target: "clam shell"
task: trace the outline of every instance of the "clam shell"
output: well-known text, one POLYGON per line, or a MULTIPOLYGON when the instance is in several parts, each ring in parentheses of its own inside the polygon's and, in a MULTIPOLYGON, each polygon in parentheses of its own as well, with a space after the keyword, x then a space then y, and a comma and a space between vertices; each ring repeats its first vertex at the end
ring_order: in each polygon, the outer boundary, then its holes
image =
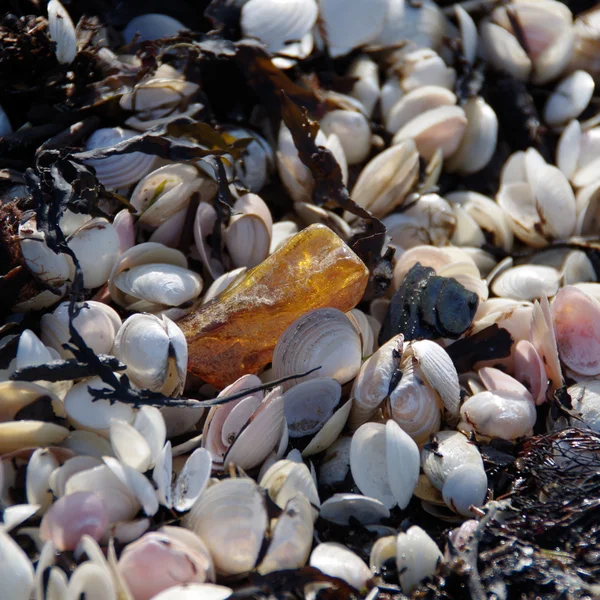
POLYGON ((77 53, 76 33, 73 22, 64 6, 57 0, 50 0, 47 5, 48 15, 48 28, 51 39, 55 42, 56 46, 55 51, 58 63, 68 65, 73 61, 77 53))
MULTIPOLYGON (((303 378, 296 379, 295 382, 320 377, 333 377, 343 384, 354 378, 360 369, 362 358, 360 337, 344 313, 334 308, 314 309, 295 320, 281 335, 275 347, 272 360, 274 377, 278 379, 288 375, 304 373, 316 367, 321 367, 319 370, 303 378)), ((289 388, 291 384, 284 384, 284 389, 289 388)))
POLYGON ((37 401, 50 402, 55 410, 55 414, 61 407, 61 401, 57 396, 45 387, 35 383, 20 381, 2 381, 0 384, 0 396, 2 399, 0 406, 0 423, 9 422, 13 421, 19 412, 19 411, 37 401))
POLYGON ((442 560, 442 553, 428 534, 418 526, 412 526, 404 533, 398 534, 396 545, 396 562, 401 586, 403 593, 408 594, 424 579, 434 574, 438 565, 442 560))
POLYGON ((328 136, 335 134, 340 141, 349 165, 359 164, 366 159, 370 152, 371 146, 371 128, 367 119, 361 112, 348 110, 333 110, 325 115, 320 122, 321 129, 328 136))
POLYGON ((29 600, 34 588, 34 570, 31 562, 25 553, 15 541, 6 533, 0 530, 0 579, 7 590, 10 590, 10 598, 16 600, 29 600))
POLYGON ((380 96, 379 71, 377 64, 366 56, 359 56, 352 64, 348 72, 348 76, 358 78, 351 92, 352 96, 360 101, 364 108, 367 116, 371 116, 378 101, 380 96))
POLYGON ((209 487, 196 502, 186 517, 184 524, 205 541, 213 558, 217 573, 224 575, 235 575, 250 571, 256 564, 268 523, 264 499, 257 485, 250 479, 239 478, 221 481, 209 487))
POLYGON ((578 117, 584 111, 591 99, 595 88, 593 77, 585 71, 577 70, 561 81, 556 87, 554 92, 550 97, 547 102, 544 109, 544 119, 546 123, 552 127, 559 127, 578 117))
POLYGON ((491 284, 491 289, 496 296, 512 298, 516 300, 527 300, 531 301, 544 296, 552 297, 557 293, 559 286, 559 274, 555 268, 539 265, 522 265, 508 269, 496 277, 491 284))
POLYGON ((357 494, 345 493, 338 493, 331 497, 322 504, 319 516, 328 521, 341 525, 349 525, 351 518, 358 520, 361 524, 366 525, 380 522, 382 519, 389 518, 390 512, 383 503, 374 498, 357 494))
POLYGON ((56 424, 47 422, 30 420, 22 420, 20 421, 12 421, 4 423, 0 423, 0 454, 4 454, 25 448, 36 448, 49 446, 59 444, 69 435, 69 430, 56 424))
POLYGON ((53 499, 49 484, 50 477, 52 473, 59 465, 58 461, 54 455, 47 449, 43 448, 37 448, 30 458, 27 467, 25 486, 27 499, 27 503, 38 505, 40 514, 42 514, 51 506, 53 499))
POLYGON ((109 434, 110 441, 116 457, 124 464, 129 466, 142 473, 148 470, 152 463, 152 452, 150 447, 144 436, 128 423, 118 419, 111 419, 110 423, 109 434))
POLYGON ((368 566, 355 554, 346 547, 336 543, 330 542, 319 544, 311 553, 309 562, 310 566, 318 568, 319 570, 328 575, 341 578, 359 591, 367 587, 367 583, 371 580, 372 575, 368 566))
POLYGON ((314 436, 310 442, 302 452, 302 456, 305 457, 322 452, 334 443, 344 428, 349 416, 351 408, 351 401, 348 400, 330 417, 320 431, 314 436))

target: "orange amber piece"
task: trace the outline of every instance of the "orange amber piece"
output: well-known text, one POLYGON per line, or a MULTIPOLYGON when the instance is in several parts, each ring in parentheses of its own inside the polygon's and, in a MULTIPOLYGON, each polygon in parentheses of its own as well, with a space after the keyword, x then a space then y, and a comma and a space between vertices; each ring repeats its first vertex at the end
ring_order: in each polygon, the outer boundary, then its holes
POLYGON ((178 322, 188 341, 188 371, 220 389, 245 374, 254 373, 269 363, 278 339, 285 329, 298 317, 315 308, 332 307, 347 312, 361 300, 368 281, 369 273, 365 265, 340 237, 325 225, 315 224, 299 232, 284 246, 246 274, 242 280, 196 311, 178 322))

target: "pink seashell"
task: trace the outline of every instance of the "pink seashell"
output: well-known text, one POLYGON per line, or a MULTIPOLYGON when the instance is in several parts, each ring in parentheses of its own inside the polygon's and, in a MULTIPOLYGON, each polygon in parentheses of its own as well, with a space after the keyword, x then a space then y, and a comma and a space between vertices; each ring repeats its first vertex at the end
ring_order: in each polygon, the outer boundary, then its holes
POLYGON ((516 344, 514 359, 514 377, 526 387, 534 398, 536 405, 539 405, 545 402, 546 398, 547 377, 543 362, 534 346, 528 340, 521 340, 516 344))
POLYGON ((210 570, 210 559, 201 555, 182 541, 164 533, 154 532, 146 534, 136 541, 128 545, 123 552, 118 563, 118 569, 121 575, 126 581, 130 591, 135 600, 149 600, 160 592, 174 586, 190 583, 204 583, 210 570))
POLYGON ((132 213, 128 209, 123 209, 118 212, 114 219, 113 224, 117 232, 121 254, 135 245, 135 241, 134 218, 132 213))
POLYGON ((490 367, 483 367, 478 372, 480 379, 488 391, 501 391, 513 392, 531 400, 533 403, 533 398, 527 388, 520 381, 498 369, 490 367))
POLYGON ((74 550, 83 535, 89 535, 97 541, 101 539, 108 527, 109 518, 102 500, 95 494, 91 492, 76 492, 61 498, 53 504, 43 517, 40 529, 40 536, 45 541, 51 541, 60 550, 74 550))
POLYGON ((552 315, 559 356, 563 363, 572 370, 582 375, 593 376, 600 374, 600 305, 594 300, 574 286, 566 286, 559 291, 552 304, 552 315))

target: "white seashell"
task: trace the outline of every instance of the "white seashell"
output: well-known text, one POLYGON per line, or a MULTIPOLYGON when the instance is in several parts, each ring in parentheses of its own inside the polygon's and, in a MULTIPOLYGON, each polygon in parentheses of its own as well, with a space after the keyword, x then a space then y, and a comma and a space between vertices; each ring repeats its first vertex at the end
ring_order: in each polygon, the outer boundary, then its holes
POLYGON ((349 165, 359 164, 368 157, 371 147, 371 128, 367 119, 361 112, 349 110, 334 110, 329 112, 321 119, 320 124, 322 131, 328 136, 334 134, 339 138, 349 165))
MULTIPOLYGON (((304 378, 296 379, 297 383, 304 380, 320 377, 333 377, 343 384, 353 379, 360 369, 362 355, 360 338, 349 320, 341 311, 331 308, 311 310, 294 321, 281 335, 274 350, 272 362, 275 379, 294 374, 304 373, 316 367, 322 368, 304 378)), ((291 384, 284 384, 284 389, 289 388, 291 384)))
POLYGON ((450 90, 454 89, 456 78, 456 72, 451 68, 447 67, 443 59, 433 50, 429 48, 425 48, 403 55, 400 67, 402 76, 401 83, 401 87, 404 92, 409 92, 412 90, 425 85, 438 85, 446 88, 450 90))
MULTIPOLYGON (((97 354, 107 354, 111 351, 116 333, 121 325, 121 320, 116 311, 106 304, 91 300, 83 303, 81 309, 73 320, 73 326, 82 337, 85 343, 97 354)), ((69 324, 69 303, 63 302, 53 312, 42 315, 41 320, 41 339, 45 345, 57 350, 63 358, 71 358, 73 354, 62 346, 70 341, 69 324)))
POLYGON ((370 556, 370 569, 376 574, 381 572, 386 562, 392 559, 396 560, 396 551, 397 535, 389 535, 376 540, 371 549, 370 556))
POLYGON ((550 97, 547 102, 544 109, 544 121, 551 127, 559 127, 578 117, 585 109, 591 100, 595 86, 592 76, 588 73, 584 71, 579 70, 572 73, 558 84, 554 92, 550 97))
POLYGON ((69 421, 77 428, 95 432, 108 437, 111 418, 119 419, 131 424, 134 419, 134 413, 132 407, 117 401, 112 403, 108 400, 94 400, 88 390, 89 387, 96 390, 109 389, 107 384, 103 383, 100 377, 93 377, 76 384, 70 389, 64 401, 65 408, 69 421))
POLYGON ((400 428, 392 419, 386 422, 386 457, 389 482, 391 490, 401 509, 406 509, 411 499, 419 477, 419 467, 420 461, 419 450, 413 439, 400 428))
POLYGON ((386 129, 389 133, 393 134, 397 133, 400 129, 414 118, 423 113, 442 106, 451 106, 456 105, 457 99, 453 92, 444 87, 435 85, 425 85, 416 88, 401 97, 390 109, 386 116, 385 123, 386 129))
POLYGON ((38 505, 40 514, 42 514, 51 506, 53 499, 52 494, 49 488, 49 480, 52 473, 59 465, 55 456, 46 448, 38 448, 32 455, 27 466, 25 486, 28 503, 38 505))
MULTIPOLYGON (((244 36, 259 39, 266 45, 269 52, 273 54, 282 54, 295 58, 305 58, 312 50, 313 41, 310 32, 314 25, 317 18, 318 10, 316 0, 294 0, 290 1, 272 0, 250 0, 243 5, 240 20, 240 25, 244 36)), ((285 62, 280 64, 284 69, 294 63, 285 62)))
POLYGON ((409 347, 417 361, 422 372, 430 386, 439 394, 446 410, 451 417, 458 417, 460 401, 460 391, 457 371, 448 353, 439 345, 429 340, 422 340, 409 343, 409 347))
POLYGON ((195 244, 202 262, 207 268, 211 276, 215 279, 223 274, 223 267, 217 259, 212 257, 212 251, 207 241, 207 237, 213 234, 213 230, 217 221, 217 214, 212 204, 204 202, 200 202, 197 209, 194 222, 194 236, 195 244))
POLYGON ((350 470, 350 454, 351 438, 347 437, 340 437, 326 450, 325 455, 320 467, 318 481, 321 486, 333 486, 343 482, 350 470))
POLYGON ((47 5, 48 15, 48 26, 50 37, 56 44, 55 51, 58 63, 68 65, 73 62, 77 53, 76 33, 73 22, 64 6, 57 0, 50 0, 47 5))
POLYGON ((484 19, 480 26, 480 36, 484 53, 488 60, 493 64, 495 68, 507 73, 516 79, 523 81, 528 79, 531 73, 532 66, 531 61, 522 47, 514 35, 505 29, 494 23, 484 19))
POLYGON ((251 139, 251 141, 242 154, 241 158, 235 163, 235 171, 237 176, 245 187, 254 193, 258 193, 268 182, 275 164, 275 155, 273 150, 265 138, 250 129, 235 126, 225 128, 226 132, 237 139, 251 139))
POLYGON ((69 432, 68 437, 62 442, 62 446, 78 454, 99 458, 113 455, 112 447, 106 438, 90 431, 77 430, 69 432))
POLYGON ((137 16, 128 23, 123 32, 123 36, 127 44, 131 43, 138 34, 137 42, 149 40, 153 40, 164 37, 172 37, 178 35, 178 32, 188 30, 183 24, 168 15, 155 13, 148 13, 137 16))
POLYGON ((259 195, 253 194, 245 194, 236 201, 233 207, 233 213, 225 233, 225 241, 234 266, 251 268, 255 267, 268 256, 271 241, 272 219, 269 208, 259 195))
POLYGON ((137 314, 128 318, 120 328, 115 339, 113 354, 127 365, 127 375, 136 386, 169 395, 180 394, 185 384, 187 361, 187 343, 181 329, 172 321, 165 316, 157 317, 153 315, 137 314))
POLYGON ((349 69, 347 75, 358 79, 350 93, 353 97, 359 100, 363 106, 368 117, 372 115, 376 104, 380 96, 379 71, 376 63, 366 56, 359 56, 352 64, 349 69))
POLYGON ((465 401, 461 408, 461 414, 462 422, 460 426, 462 430, 467 431, 474 430, 478 433, 485 436, 499 437, 507 440, 511 440, 531 435, 537 416, 535 406, 529 394, 525 395, 518 393, 499 390, 493 392, 486 391, 476 394, 465 401))
POLYGON ((432 158, 436 150, 440 148, 444 158, 450 157, 458 148, 465 132, 468 120, 463 109, 457 106, 441 106, 418 115, 403 126, 395 135, 392 141, 394 145, 406 139, 412 138, 420 155, 428 161, 432 158))
POLYGON ((133 426, 126 422, 118 419, 111 419, 109 431, 109 436, 115 455, 122 463, 131 467, 142 473, 146 471, 150 468, 152 461, 152 453, 149 445, 145 438, 133 426))
POLYGON ((384 216, 403 203, 405 199, 418 177, 418 154, 413 140, 407 140, 402 143, 392 146, 372 159, 362 170, 352 191, 351 195, 355 202, 378 217, 384 216))
POLYGON ((173 487, 173 508, 178 511, 183 512, 190 510, 207 486, 209 482, 212 465, 212 459, 209 452, 203 448, 197 448, 190 456, 181 470, 173 487))
POLYGON ((346 547, 336 543, 330 542, 318 544, 311 554, 309 562, 310 566, 318 568, 319 570, 328 575, 341 578, 359 591, 364 591, 371 579, 372 574, 368 566, 355 554, 346 547))
POLYGON ((481 456, 476 446, 467 440, 465 436, 456 431, 444 431, 437 434, 435 440, 437 444, 435 451, 428 447, 424 447, 421 453, 421 462, 424 473, 433 486, 442 492, 444 500, 452 510, 464 516, 473 516, 469 506, 483 506, 487 493, 487 480, 481 456), (468 483, 464 485, 460 483, 463 476, 468 483))
POLYGON ((12 539, 8 533, 0 531, 0 579, 5 590, 9 590, 11 600, 30 600, 34 587, 34 570, 31 562, 25 553, 17 543, 12 539))
POLYGON ((302 456, 305 457, 322 452, 335 442, 344 428, 349 416, 351 408, 351 402, 349 399, 341 406, 325 424, 319 432, 314 436, 310 442, 302 452, 302 456))
POLYGON ((102 464, 101 460, 95 457, 82 455, 84 456, 76 456, 66 461, 59 467, 54 470, 50 476, 48 484, 51 490, 55 496, 60 497, 65 495, 66 484, 69 478, 76 473, 89 469, 102 464))
POLYGON ((589 380, 570 386, 567 390, 572 400, 572 408, 579 413, 581 420, 571 419, 571 424, 575 426, 579 426, 583 425, 597 432, 600 431, 600 391, 597 380, 589 380))
POLYGON ((389 518, 391 512, 380 501, 370 497, 357 494, 343 493, 335 494, 322 504, 319 516, 328 521, 341 525, 349 525, 351 517, 357 520, 362 524, 367 525, 377 523, 382 519, 389 518))
POLYGON ((68 246, 74 252, 82 271, 84 282, 84 287, 91 289, 99 287, 107 281, 112 268, 121 253, 119 237, 115 228, 104 218, 95 218, 87 222, 68 239, 68 246))
POLYGON ((266 555, 257 568, 258 573, 262 575, 278 570, 299 568, 305 565, 311 550, 313 535, 313 525, 311 509, 311 505, 304 495, 299 494, 288 501, 282 513, 277 520, 271 534, 271 540, 266 555))
POLYGON ((361 3, 349 4, 341 0, 319 0, 319 14, 320 24, 323 28, 325 40, 327 44, 329 53, 334 58, 345 55, 355 48, 370 42, 375 39, 383 29, 388 7, 388 0, 374 0, 367 5, 361 3))
POLYGON ((151 600, 198 600, 200 597, 203 600, 226 600, 234 592, 231 588, 224 586, 213 584, 192 584, 171 587, 154 596, 151 600))
POLYGON ((481 97, 477 96, 469 99, 464 106, 464 110, 467 121, 467 127, 459 147, 446 164, 447 171, 457 171, 464 174, 471 174, 479 171, 485 167, 492 158, 496 149, 498 129, 498 120, 495 112, 481 97))
POLYGON ((341 386, 334 378, 318 378, 303 382, 291 388, 283 395, 285 416, 291 438, 300 437, 317 433, 331 417, 341 397, 341 386))
POLYGON ((428 534, 418 526, 412 526, 404 533, 398 534, 396 545, 396 561, 402 593, 409 595, 420 582, 434 574, 439 563, 443 560, 442 553, 428 534))
MULTIPOLYGON (((119 189, 128 187, 140 180, 151 171, 156 161, 156 157, 138 152, 134 152, 123 155, 117 155, 99 159, 90 159, 85 161, 87 165, 93 167, 100 182, 109 189, 119 189)), ((102 128, 95 131, 86 142, 86 151, 109 148, 138 135, 137 132, 117 127, 115 128, 102 128)))
POLYGON ((459 3, 454 6, 454 11, 458 24, 461 36, 462 51, 465 58, 470 65, 474 63, 477 55, 478 35, 476 26, 472 18, 469 14, 459 3))
POLYGON ((508 269, 492 280, 491 289, 495 295, 502 297, 512 298, 516 300, 527 300, 531 301, 544 296, 552 297, 557 293, 559 285, 559 274, 555 268, 539 265, 522 265, 508 269))
POLYGON ((202 538, 209 548, 217 573, 224 575, 235 575, 247 572, 255 566, 262 545, 268 522, 264 499, 258 487, 252 480, 245 478, 223 480, 207 488, 196 502, 184 520, 184 525, 202 538))
POLYGON ((33 516, 39 511, 39 505, 25 504, 16 504, 5 508, 2 514, 2 522, 0 525, 0 530, 5 533, 7 533, 19 526, 33 516))

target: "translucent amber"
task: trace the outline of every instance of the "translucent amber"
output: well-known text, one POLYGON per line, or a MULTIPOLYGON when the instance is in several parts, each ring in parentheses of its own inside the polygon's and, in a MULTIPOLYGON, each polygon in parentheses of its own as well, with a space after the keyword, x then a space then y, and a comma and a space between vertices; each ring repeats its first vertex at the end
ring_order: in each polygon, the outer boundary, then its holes
POLYGON ((347 312, 361 300, 368 281, 369 273, 365 265, 338 235, 325 226, 317 224, 306 228, 296 235, 284 246, 246 274, 241 281, 201 308, 177 323, 186 335, 189 350, 188 371, 219 388, 231 383, 244 374, 255 372, 270 362, 276 342, 285 329, 298 317, 314 308, 333 307, 347 312))

